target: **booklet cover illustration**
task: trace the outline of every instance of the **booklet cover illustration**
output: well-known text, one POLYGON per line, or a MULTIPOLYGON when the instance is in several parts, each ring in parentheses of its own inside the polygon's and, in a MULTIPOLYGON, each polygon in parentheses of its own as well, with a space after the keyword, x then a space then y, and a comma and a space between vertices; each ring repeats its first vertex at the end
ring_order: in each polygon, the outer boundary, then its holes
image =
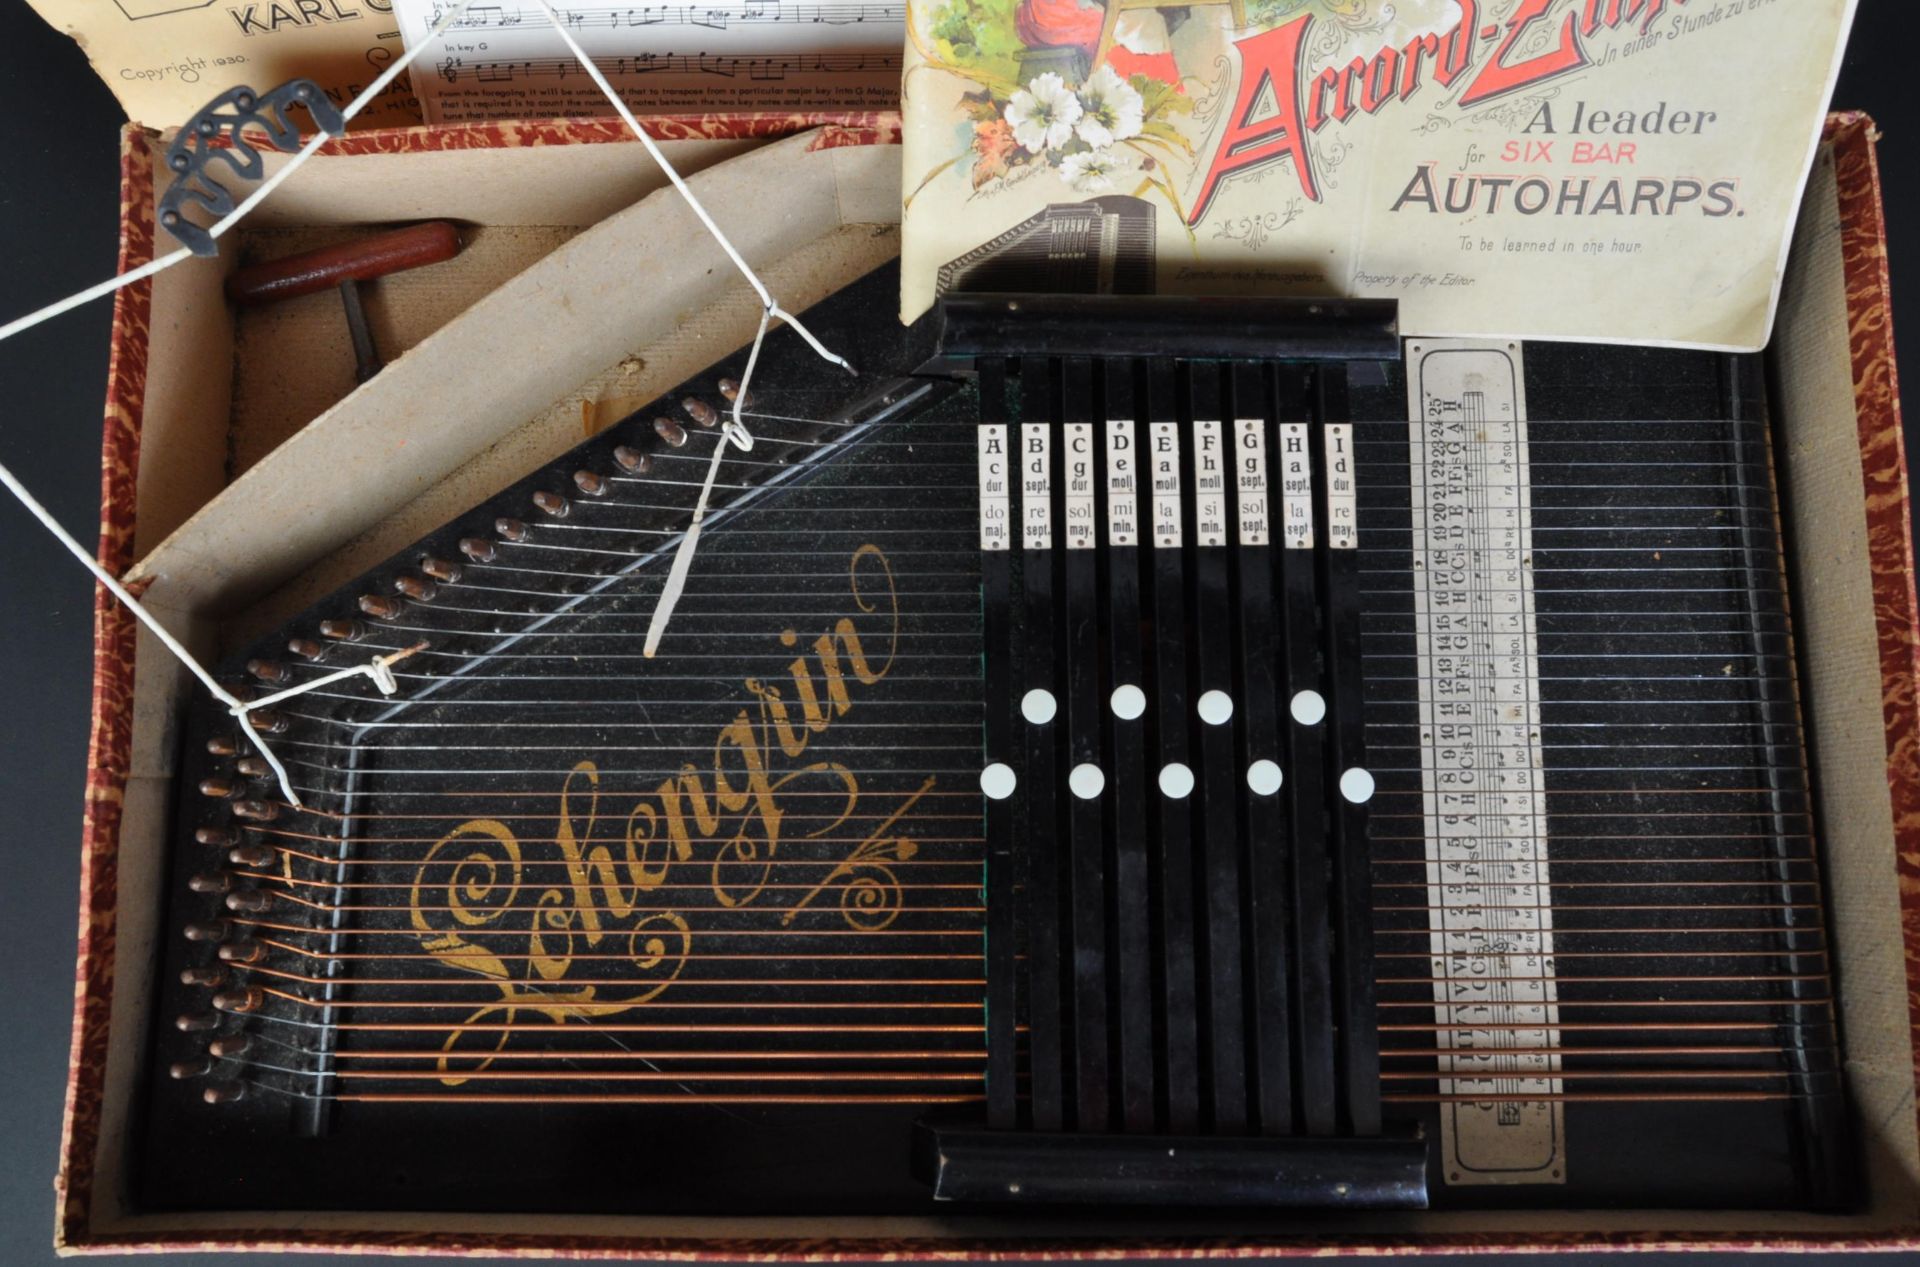
POLYGON ((1777 293, 1778 269, 1856 0, 1076 0, 909 0, 902 319, 912 319, 949 288, 1399 297, 1408 333, 1565 338, 1631 335, 1634 341, 1728 347, 1763 344, 1777 293))

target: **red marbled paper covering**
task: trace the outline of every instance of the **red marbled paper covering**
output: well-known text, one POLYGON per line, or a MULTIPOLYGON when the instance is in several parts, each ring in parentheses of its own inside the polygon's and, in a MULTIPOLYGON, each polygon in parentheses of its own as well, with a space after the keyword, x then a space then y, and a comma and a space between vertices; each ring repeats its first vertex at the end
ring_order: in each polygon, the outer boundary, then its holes
MULTIPOLYGON (((90 1212, 102 1178, 95 1170, 114 972, 116 873, 122 800, 130 764, 134 623, 102 593, 96 603, 93 721, 82 843, 82 880, 72 1058, 57 1196, 56 1244, 68 1252, 284 1250, 591 1259, 764 1261, 1186 1258, 1379 1254, 1383 1252, 1567 1252, 1591 1249, 1736 1249, 1823 1250, 1920 1248, 1920 1227, 1877 1238, 1585 1232, 1571 1214, 1565 1231, 1404 1237, 1131 1239, 1123 1235, 1072 1239, 888 1239, 757 1237, 680 1238, 484 1233, 255 1229, 107 1236, 90 1230, 90 1212)), ((1920 653, 1906 469, 1893 350, 1885 239, 1872 122, 1862 114, 1833 115, 1826 134, 1837 154, 1856 396, 1884 687, 1889 782, 1894 804, 1912 1015, 1920 1019, 1920 713, 1915 712, 1920 653)), ((118 292, 103 444, 100 558, 118 573, 131 563, 151 287, 141 283, 118 292)), ((322 152, 366 154, 628 141, 618 122, 555 120, 377 131, 349 136, 322 152)), ((897 114, 685 115, 649 120, 660 138, 776 136, 818 126, 821 145, 898 143, 897 114)), ((152 134, 130 127, 123 138, 121 269, 153 257, 152 134)))

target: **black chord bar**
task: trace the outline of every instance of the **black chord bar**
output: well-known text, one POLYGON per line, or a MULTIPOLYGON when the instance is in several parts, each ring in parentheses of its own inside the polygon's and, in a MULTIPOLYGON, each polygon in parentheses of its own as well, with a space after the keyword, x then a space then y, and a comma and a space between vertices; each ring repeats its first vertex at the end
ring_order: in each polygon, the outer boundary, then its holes
POLYGON ((1091 363, 1081 357, 1058 362, 1060 427, 1056 481, 1062 492, 1066 630, 1064 639, 1066 660, 1065 759, 1068 767, 1069 875, 1073 1033, 1074 1126, 1082 1132, 1105 1130, 1109 1115, 1108 955, 1105 886, 1107 873, 1103 814, 1109 777, 1101 742, 1099 686, 1101 650, 1097 617, 1098 461, 1091 363))
POLYGON ((1155 826, 1155 894, 1160 942, 1160 996, 1165 1014, 1162 1064, 1167 1132, 1178 1135, 1200 1129, 1197 972, 1194 911, 1191 795, 1194 785, 1189 740, 1190 694, 1187 673, 1186 633, 1188 614, 1183 562, 1185 530, 1182 491, 1183 444, 1177 417, 1176 385, 1171 365, 1157 361, 1149 375, 1147 442, 1149 499, 1146 518, 1152 587, 1153 681, 1150 739, 1158 763, 1155 826))
POLYGON ((1146 433, 1135 378, 1144 379, 1145 367, 1139 362, 1124 360, 1104 363, 1105 425, 1102 439, 1105 611, 1108 639, 1105 716, 1112 767, 1112 917, 1115 993, 1114 1026, 1121 1124, 1128 1133, 1149 1133, 1155 1121, 1154 1034, 1160 1009, 1154 1007, 1147 836, 1151 773, 1145 756, 1147 698, 1141 647, 1141 436, 1146 433))
POLYGON ((1332 928, 1326 900, 1330 885, 1324 757, 1326 701, 1320 663, 1315 494, 1311 452, 1312 404, 1304 379, 1288 374, 1283 379, 1274 449, 1281 487, 1280 593, 1285 636, 1285 681, 1289 831, 1293 856, 1292 895, 1293 959, 1295 966, 1295 1070, 1300 1128, 1310 1135, 1331 1135, 1337 1128, 1332 982, 1332 928))
POLYGON ((1316 450, 1319 526, 1325 545, 1319 552, 1324 593, 1322 631, 1329 692, 1328 711, 1333 900, 1336 952, 1335 994, 1339 1079, 1348 1132, 1375 1135, 1381 1128, 1380 1066, 1373 972, 1372 920, 1366 900, 1371 889, 1371 855, 1367 838, 1367 805, 1375 791, 1375 779, 1366 762, 1361 672, 1360 589, 1356 471, 1345 365, 1330 364, 1317 369, 1320 417, 1316 450))
POLYGON ((1021 825, 1016 834, 1027 857, 1030 1085, 1031 1118, 1036 1130, 1059 1130, 1065 1126, 1064 1075, 1066 1017, 1062 995, 1062 943, 1058 809, 1061 781, 1051 720, 1038 726, 1025 717, 1025 701, 1035 692, 1058 699, 1055 605, 1056 539, 1051 364, 1043 359, 1029 358, 1021 363, 1018 490, 1024 620, 1020 690, 1025 763, 1020 779, 1021 825))
POLYGON ((1231 536, 1228 446, 1222 417, 1221 364, 1186 362, 1187 456, 1185 481, 1194 635, 1191 644, 1194 695, 1191 718, 1198 758, 1196 888, 1200 904, 1199 946, 1203 1043, 1211 1124, 1217 1134, 1238 1134, 1247 1128, 1246 1057, 1244 1022, 1241 872, 1235 739, 1232 718, 1238 706, 1233 651, 1233 617, 1229 591, 1231 536))
POLYGON ((1235 557, 1240 697, 1237 721, 1243 806, 1246 913, 1249 929, 1248 988, 1252 1003, 1249 1033, 1250 1060, 1255 1086, 1252 1102, 1262 1134, 1285 1135, 1293 1126, 1287 891, 1291 867, 1282 797, 1284 778, 1279 670, 1284 652, 1274 616, 1273 541, 1277 488, 1270 476, 1268 445, 1274 415, 1272 367, 1250 364, 1235 366, 1227 415, 1232 418, 1232 462, 1237 535, 1235 557))

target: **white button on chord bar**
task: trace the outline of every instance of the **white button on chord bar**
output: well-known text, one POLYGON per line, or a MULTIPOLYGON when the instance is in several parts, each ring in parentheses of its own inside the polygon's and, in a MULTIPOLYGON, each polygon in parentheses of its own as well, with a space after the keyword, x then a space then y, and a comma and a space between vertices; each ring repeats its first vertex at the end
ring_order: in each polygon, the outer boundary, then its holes
POLYGON ((1027 692, 1021 701, 1021 711, 1024 718, 1033 725, 1044 725, 1053 720, 1057 711, 1057 703, 1053 694, 1044 688, 1036 688, 1027 692))
POLYGON ((1114 715, 1123 720, 1135 720, 1142 716, 1146 708, 1146 697, 1142 689, 1135 685, 1127 684, 1116 687, 1110 698, 1110 706, 1114 715))
POLYGON ((1324 698, 1316 691, 1309 689, 1297 693, 1293 698, 1290 705, 1290 712, 1295 721, 1303 725, 1316 725, 1324 719, 1327 710, 1324 698))
POLYGON ((1283 771, 1277 763, 1268 759, 1261 759, 1254 762, 1249 766, 1246 777, 1248 786, 1256 795, 1269 796, 1276 794, 1283 785, 1283 771))
POLYGON ((1183 763, 1175 762, 1164 765, 1158 777, 1159 786, 1163 795, 1170 799, 1184 799, 1192 792, 1195 782, 1193 771, 1183 763))
POLYGON ((994 800, 1004 800, 1011 796, 1015 789, 1017 780, 1013 770, 1007 764, 995 762, 984 768, 980 776, 980 787, 986 796, 994 800))
POLYGON ((1200 697, 1197 706, 1198 714, 1203 722, 1209 725, 1217 726, 1226 724, 1233 715, 1234 705, 1230 696, 1219 690, 1209 690, 1200 697))
POLYGON ((1342 796, 1351 803, 1364 804, 1371 799, 1376 789, 1375 778, 1364 768, 1354 767, 1345 771, 1340 778, 1339 786, 1342 796))
POLYGON ((1098 797, 1104 789, 1106 779, 1103 772, 1096 764, 1084 763, 1075 767, 1069 775, 1069 786, 1074 795, 1085 800, 1090 800, 1098 797))

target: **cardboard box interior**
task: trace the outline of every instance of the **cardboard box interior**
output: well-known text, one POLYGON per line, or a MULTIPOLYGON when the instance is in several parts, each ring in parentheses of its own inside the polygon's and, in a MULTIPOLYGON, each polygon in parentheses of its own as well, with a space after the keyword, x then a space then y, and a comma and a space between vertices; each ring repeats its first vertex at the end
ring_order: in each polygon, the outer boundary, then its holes
MULTIPOLYGON (((137 579, 148 581, 147 602, 208 655, 216 616, 244 636, 272 625, 384 557, 752 336, 757 306, 635 145, 613 143, 317 159, 263 209, 240 253, 293 250, 361 225, 446 215, 474 226, 464 255, 416 274, 375 283, 371 317, 390 367, 324 410, 352 381, 338 303, 325 294, 235 321, 219 291, 231 255, 174 268, 155 282, 138 501, 137 579)), ((1869 1171, 1871 1206, 1848 1218, 1777 1212, 1454 1213, 1252 1228, 1250 1232, 1392 1239, 1468 1235, 1565 1242, 1570 1234, 1768 1240, 1888 1237, 1920 1229, 1920 1159, 1901 922, 1833 161, 1823 152, 1801 226, 1774 349, 1784 511, 1835 933, 1847 1064, 1869 1171)), ((91 1235, 169 1240, 231 1228, 470 1232, 624 1236, 1034 1236, 1096 1229, 977 1218, 851 1221, 328 1214, 150 1215, 128 1210, 121 1188, 130 1096, 142 1077, 177 708, 190 681, 144 636, 138 654, 133 766, 121 831, 111 1045, 91 1235)), ((807 135, 771 142, 685 142, 671 148, 743 250, 795 311, 897 252, 898 151, 890 146, 815 147, 807 135)))

